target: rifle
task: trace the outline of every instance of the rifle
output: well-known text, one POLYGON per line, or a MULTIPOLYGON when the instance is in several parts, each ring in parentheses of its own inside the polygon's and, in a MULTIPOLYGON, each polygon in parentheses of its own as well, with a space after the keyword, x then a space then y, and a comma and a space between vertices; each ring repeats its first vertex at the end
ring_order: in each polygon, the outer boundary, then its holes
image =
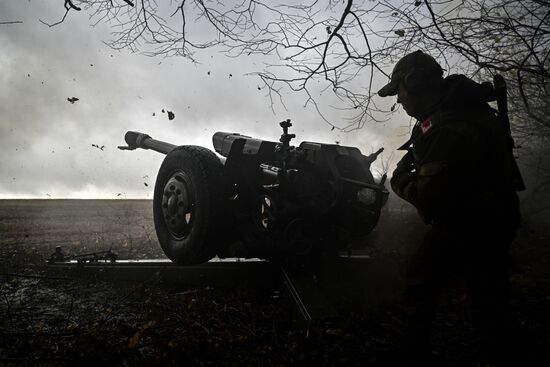
POLYGON ((510 122, 508 117, 507 94, 507 89, 505 80, 501 75, 497 74, 493 79, 494 88, 499 117, 507 135, 511 166, 512 170, 513 180, 516 191, 524 191, 526 188, 515 157, 513 154, 513 150, 515 147, 515 142, 511 134, 510 122))

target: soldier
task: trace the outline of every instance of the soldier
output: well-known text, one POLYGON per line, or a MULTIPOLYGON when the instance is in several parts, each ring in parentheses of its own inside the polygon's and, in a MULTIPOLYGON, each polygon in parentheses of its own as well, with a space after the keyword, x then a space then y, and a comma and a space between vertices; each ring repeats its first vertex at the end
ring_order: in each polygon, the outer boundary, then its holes
POLYGON ((406 272, 405 299, 410 310, 405 339, 405 350, 411 358, 421 359, 430 355, 429 345, 431 325, 435 316, 440 290, 450 276, 459 271, 464 278, 472 305, 472 317, 482 348, 489 358, 498 357, 498 348, 503 346, 505 333, 508 284, 508 260, 509 248, 520 222, 519 201, 516 192, 508 135, 496 111, 486 102, 495 98, 491 83, 479 84, 462 75, 443 76, 443 70, 433 57, 421 51, 416 51, 405 56, 395 64, 390 82, 377 92, 382 97, 395 95, 407 114, 417 119, 409 140, 402 148, 408 151, 397 165, 391 180, 392 189, 399 196, 413 205, 430 228, 424 240, 412 257, 406 272))

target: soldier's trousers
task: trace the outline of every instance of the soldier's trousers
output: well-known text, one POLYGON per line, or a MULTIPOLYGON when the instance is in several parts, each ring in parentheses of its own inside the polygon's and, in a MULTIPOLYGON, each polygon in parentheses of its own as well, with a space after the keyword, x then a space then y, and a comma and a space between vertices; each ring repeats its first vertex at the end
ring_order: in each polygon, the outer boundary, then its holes
POLYGON ((433 224, 421 245, 411 258, 406 275, 405 299, 409 308, 409 317, 406 338, 410 348, 421 350, 429 347, 431 328, 437 309, 440 292, 451 276, 457 273, 462 276, 471 301, 472 311, 472 319, 484 348, 498 348, 502 341, 507 323, 508 275, 508 258, 510 245, 515 235, 515 231, 508 228, 479 228, 466 234, 455 231, 443 225, 433 224))

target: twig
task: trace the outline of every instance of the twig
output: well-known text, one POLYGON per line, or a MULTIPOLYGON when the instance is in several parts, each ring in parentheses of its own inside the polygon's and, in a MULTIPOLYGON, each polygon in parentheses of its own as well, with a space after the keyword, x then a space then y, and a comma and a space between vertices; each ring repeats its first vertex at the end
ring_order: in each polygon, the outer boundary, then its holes
POLYGON ((63 280, 70 281, 74 280, 73 278, 63 277, 48 276, 40 275, 27 274, 13 273, 1 273, 0 276, 11 277, 29 278, 36 279, 40 279, 59 280, 63 280))
POLYGON ((73 4, 71 0, 65 0, 64 6, 67 11, 71 8, 78 11, 81 11, 81 8, 73 4))
POLYGON ((7 314, 9 318, 12 331, 15 329, 11 312, 11 306, 9 301, 5 293, 2 293, 2 295, 4 298, 7 305, 7 314))
POLYGON ((43 21, 40 18, 39 20, 42 24, 47 25, 49 27, 53 27, 62 23, 65 19, 69 11, 69 9, 67 9, 61 20, 57 22, 53 23, 47 23, 43 21))
POLYGON ((69 332, 55 332, 21 331, 0 331, 0 335, 11 336, 37 336, 60 337, 67 337, 81 334, 84 332, 77 330, 69 332))
POLYGON ((20 21, 6 21, 4 22, 0 22, 0 25, 18 24, 22 24, 24 22, 20 21))
POLYGON ((69 326, 71 316, 72 316, 74 301, 74 289, 72 293, 71 291, 71 301, 69 310, 65 326, 66 331, 67 330, 69 326))

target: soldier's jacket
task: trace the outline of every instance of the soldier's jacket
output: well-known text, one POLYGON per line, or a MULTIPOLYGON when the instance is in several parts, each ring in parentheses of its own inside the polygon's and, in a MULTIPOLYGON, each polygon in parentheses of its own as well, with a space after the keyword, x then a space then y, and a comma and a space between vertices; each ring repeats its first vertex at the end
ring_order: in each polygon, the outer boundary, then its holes
MULTIPOLYGON (((499 225, 517 226, 519 222, 518 198, 513 185, 507 136, 495 110, 486 103, 486 90, 480 85, 462 75, 453 75, 446 78, 446 94, 438 108, 429 116, 416 124, 412 137, 412 150, 416 172, 404 186, 395 191, 402 197, 417 207, 427 222, 437 222, 462 226, 467 226, 474 222, 493 223, 499 225)), ((403 174, 396 170, 395 175, 403 174)))

